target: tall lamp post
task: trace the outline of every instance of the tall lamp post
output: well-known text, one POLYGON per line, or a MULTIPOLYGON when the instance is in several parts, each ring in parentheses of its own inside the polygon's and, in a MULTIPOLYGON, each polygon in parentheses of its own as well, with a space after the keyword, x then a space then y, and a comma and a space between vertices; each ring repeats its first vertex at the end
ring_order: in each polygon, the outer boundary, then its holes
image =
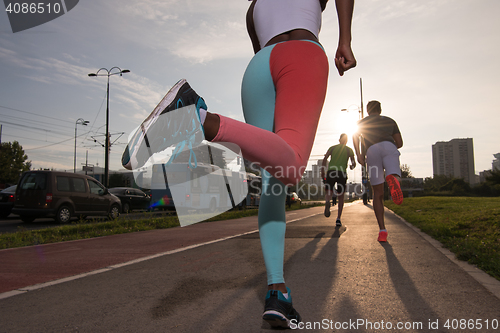
POLYGON ((123 73, 128 73, 131 71, 126 69, 122 70, 118 67, 115 66, 110 69, 103 68, 99 69, 96 73, 91 73, 87 75, 90 77, 107 76, 107 98, 106 121, 106 126, 105 149, 105 163, 104 186, 107 187, 109 186, 109 127, 109 78, 110 76, 119 74, 121 77, 123 73), (103 73, 100 74, 101 70, 103 73))
POLYGON ((90 122, 83 119, 84 118, 79 118, 75 123, 75 138, 74 155, 74 173, 76 173, 76 147, 77 129, 77 125, 81 125, 88 126, 86 125, 90 122))
MULTIPOLYGON (((358 107, 359 117, 360 120, 364 118, 363 99, 362 78, 360 78, 360 89, 361 103, 361 107, 358 107)), ((366 188, 368 185, 368 179, 366 169, 366 162, 365 165, 362 165, 362 183, 366 188)), ((368 202, 368 195, 366 191, 364 191, 363 196, 363 203, 366 205, 368 202)), ((350 111, 347 109, 343 109, 340 111, 350 111)), ((361 144, 363 145, 363 140, 361 144)))

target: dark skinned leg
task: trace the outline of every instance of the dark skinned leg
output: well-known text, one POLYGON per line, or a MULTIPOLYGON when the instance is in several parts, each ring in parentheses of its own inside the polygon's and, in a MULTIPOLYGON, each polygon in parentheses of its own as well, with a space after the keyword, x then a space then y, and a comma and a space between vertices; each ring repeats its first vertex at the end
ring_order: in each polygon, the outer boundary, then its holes
POLYGON ((215 138, 219 130, 220 120, 219 116, 218 115, 207 112, 207 115, 204 122, 203 127, 205 134, 205 136, 206 140, 211 141, 215 138))

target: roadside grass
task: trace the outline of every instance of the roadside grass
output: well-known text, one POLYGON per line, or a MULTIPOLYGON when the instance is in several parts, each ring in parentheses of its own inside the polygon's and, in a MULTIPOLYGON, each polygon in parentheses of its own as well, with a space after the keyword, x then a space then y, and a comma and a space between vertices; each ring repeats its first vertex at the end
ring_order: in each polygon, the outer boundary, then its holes
MULTIPOLYGON (((144 214, 143 216, 133 220, 122 217, 111 221, 99 219, 79 220, 70 224, 50 228, 31 230, 21 227, 17 232, 0 234, 0 249, 14 248, 19 247, 45 244, 98 237, 149 230, 170 228, 180 226, 177 216, 151 216, 151 214, 144 214)), ((211 222, 253 216, 257 215, 259 209, 240 210, 228 211, 204 221, 205 222, 211 222)), ((299 205, 295 204, 286 210, 294 210, 313 207, 314 204, 299 205)))
POLYGON ((500 281, 500 197, 419 197, 417 198, 405 198, 404 203, 400 206, 395 205, 392 201, 386 201, 385 206, 430 236, 442 243, 444 247, 455 253, 458 259, 471 263, 500 281))

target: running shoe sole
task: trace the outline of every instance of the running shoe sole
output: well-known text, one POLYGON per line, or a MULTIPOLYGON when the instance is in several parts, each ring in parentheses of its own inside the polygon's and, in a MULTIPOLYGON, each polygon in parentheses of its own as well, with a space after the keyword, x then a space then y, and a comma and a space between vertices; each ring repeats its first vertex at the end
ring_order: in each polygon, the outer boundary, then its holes
POLYGON ((329 201, 325 203, 325 207, 324 216, 328 218, 328 216, 329 218, 331 214, 330 209, 330 201, 329 201))
POLYGON ((386 178, 386 181, 389 187, 392 199, 395 204, 400 205, 403 203, 403 194, 400 187, 399 181, 392 175, 388 175, 386 178))
MULTIPOLYGON (((122 165, 129 170, 143 166, 151 155, 160 151, 165 148, 170 143, 167 138, 160 137, 161 135, 152 135, 152 129, 161 115, 174 110, 190 105, 196 105, 196 112, 199 121, 199 107, 207 109, 206 105, 203 99, 195 93, 184 78, 175 84, 167 93, 150 114, 135 131, 133 136, 126 148, 122 156, 122 165)), ((172 135, 169 133, 163 133, 163 135, 172 135)), ((161 132, 156 129, 153 132, 161 132)))
POLYGON ((277 327, 288 328, 290 327, 290 320, 288 320, 285 316, 280 313, 276 311, 265 311, 263 315, 263 319, 273 327, 277 327))

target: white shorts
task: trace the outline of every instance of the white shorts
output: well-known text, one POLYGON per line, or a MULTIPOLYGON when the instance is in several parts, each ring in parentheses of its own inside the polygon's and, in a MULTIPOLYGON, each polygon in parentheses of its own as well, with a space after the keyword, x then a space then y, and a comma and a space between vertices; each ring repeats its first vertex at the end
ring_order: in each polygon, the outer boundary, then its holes
POLYGON ((369 147, 366 156, 367 170, 371 185, 378 185, 384 183, 385 179, 385 175, 397 174, 397 175, 401 176, 400 163, 399 159, 400 153, 397 148, 393 143, 387 141, 383 141, 369 147))

